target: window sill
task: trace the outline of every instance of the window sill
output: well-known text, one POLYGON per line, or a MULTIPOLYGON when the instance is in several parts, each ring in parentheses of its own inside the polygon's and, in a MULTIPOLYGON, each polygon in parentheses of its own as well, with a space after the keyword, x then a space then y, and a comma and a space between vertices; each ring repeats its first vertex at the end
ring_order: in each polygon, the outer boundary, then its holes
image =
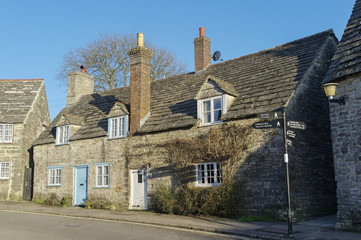
POLYGON ((109 136, 107 140, 112 140, 123 139, 127 137, 117 137, 109 138, 109 136))
POLYGON ((97 187, 93 187, 93 189, 107 189, 111 187, 108 186, 95 186, 97 187))
POLYGON ((201 184, 197 184, 194 186, 199 187, 216 187, 221 185, 221 183, 216 183, 218 184, 203 184, 205 185, 201 184))
POLYGON ((71 143, 64 143, 60 144, 55 144, 55 146, 59 146, 68 145, 71 143))
POLYGON ((216 121, 218 122, 206 123, 200 123, 198 127, 207 127, 212 126, 219 125, 223 123, 223 121, 216 121))
POLYGON ((62 185, 48 185, 45 187, 62 187, 62 185))

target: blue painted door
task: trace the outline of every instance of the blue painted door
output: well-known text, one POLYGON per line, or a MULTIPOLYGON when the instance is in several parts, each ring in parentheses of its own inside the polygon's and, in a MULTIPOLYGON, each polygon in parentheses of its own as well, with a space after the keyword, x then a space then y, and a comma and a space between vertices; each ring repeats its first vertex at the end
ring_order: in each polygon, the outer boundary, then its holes
POLYGON ((87 200, 87 170, 88 170, 87 166, 75 166, 75 180, 74 199, 74 205, 84 205, 85 201, 87 200))

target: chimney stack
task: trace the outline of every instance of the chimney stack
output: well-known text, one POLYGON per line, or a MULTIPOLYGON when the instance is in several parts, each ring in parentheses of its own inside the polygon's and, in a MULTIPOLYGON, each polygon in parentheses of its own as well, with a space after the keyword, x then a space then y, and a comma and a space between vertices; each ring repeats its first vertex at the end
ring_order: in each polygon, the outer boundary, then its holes
POLYGON ((131 134, 134 134, 144 123, 150 115, 150 82, 151 74, 150 67, 152 52, 148 49, 144 47, 144 35, 141 33, 137 33, 137 47, 129 51, 128 54, 130 58, 131 71, 130 80, 130 118, 131 134))
POLYGON ((67 101, 67 107, 72 105, 76 103, 82 96, 93 93, 94 85, 94 78, 90 74, 86 73, 86 68, 82 66, 81 67, 81 72, 76 71, 69 74, 68 79, 67 101))
POLYGON ((195 71, 199 71, 204 69, 210 65, 211 63, 211 51, 210 47, 211 43, 209 38, 205 37, 205 31, 204 27, 200 27, 199 30, 199 37, 194 40, 194 44, 195 64, 195 71))

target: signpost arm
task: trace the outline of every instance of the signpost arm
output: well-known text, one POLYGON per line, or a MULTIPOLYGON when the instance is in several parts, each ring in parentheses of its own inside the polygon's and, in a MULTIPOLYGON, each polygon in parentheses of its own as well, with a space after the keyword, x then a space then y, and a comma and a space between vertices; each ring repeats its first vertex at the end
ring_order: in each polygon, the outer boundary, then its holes
POLYGON ((284 108, 283 113, 283 122, 284 120, 283 126, 284 148, 284 159, 285 163, 286 183, 287 200, 288 206, 287 219, 288 227, 288 234, 291 238, 293 233, 292 226, 292 214, 291 207, 290 188, 289 174, 288 159, 287 139, 287 127, 286 112, 284 108))

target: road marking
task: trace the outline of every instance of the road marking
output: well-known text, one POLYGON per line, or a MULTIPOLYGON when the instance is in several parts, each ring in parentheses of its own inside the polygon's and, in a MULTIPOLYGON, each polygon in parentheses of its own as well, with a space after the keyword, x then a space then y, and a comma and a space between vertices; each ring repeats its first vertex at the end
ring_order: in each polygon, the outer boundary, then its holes
POLYGON ((112 222, 116 222, 130 224, 153 227, 162 228, 173 230, 183 231, 187 232, 191 232, 210 235, 217 236, 227 237, 235 239, 246 240, 250 240, 253 238, 249 238, 241 236, 224 233, 219 233, 213 230, 214 231, 213 233, 211 229, 209 230, 193 229, 190 227, 189 228, 184 226, 174 227, 165 225, 137 222, 132 220, 112 219, 103 219, 95 217, 89 217, 75 216, 63 215, 55 213, 44 213, 25 211, 0 209, 0 211, 9 212, 19 213, 23 213, 37 215, 51 216, 58 217, 77 219, 91 220, 94 221, 112 222))

